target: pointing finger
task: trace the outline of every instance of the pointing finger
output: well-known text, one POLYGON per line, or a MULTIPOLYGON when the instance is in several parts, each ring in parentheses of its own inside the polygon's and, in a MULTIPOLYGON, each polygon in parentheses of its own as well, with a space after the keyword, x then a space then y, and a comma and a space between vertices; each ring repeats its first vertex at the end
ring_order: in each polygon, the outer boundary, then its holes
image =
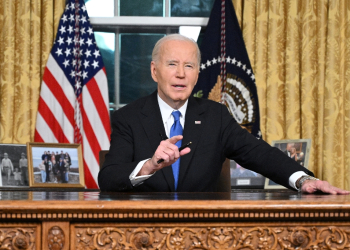
POLYGON ((167 140, 171 143, 174 144, 179 141, 182 140, 183 136, 181 135, 176 135, 178 136, 174 136, 167 140))

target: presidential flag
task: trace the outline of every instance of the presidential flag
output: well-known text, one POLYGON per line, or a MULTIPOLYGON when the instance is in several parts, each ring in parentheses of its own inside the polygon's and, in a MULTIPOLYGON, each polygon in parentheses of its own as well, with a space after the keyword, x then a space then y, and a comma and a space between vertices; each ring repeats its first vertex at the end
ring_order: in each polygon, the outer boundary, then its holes
POLYGON ((255 83, 255 78, 248 56, 242 35, 231 0, 215 0, 204 36, 200 48, 202 57, 198 82, 193 91, 194 96, 206 98, 225 104, 237 122, 258 138, 261 138, 259 110, 257 91, 255 83))
POLYGON ((68 0, 63 14, 60 20, 56 38, 47 62, 42 81, 37 118, 35 133, 35 142, 59 143, 78 143, 82 144, 85 181, 86 188, 98 188, 97 179, 99 168, 99 150, 108 150, 111 129, 108 109, 109 105, 106 72, 99 49, 96 44, 92 27, 89 22, 89 17, 83 0, 68 0))

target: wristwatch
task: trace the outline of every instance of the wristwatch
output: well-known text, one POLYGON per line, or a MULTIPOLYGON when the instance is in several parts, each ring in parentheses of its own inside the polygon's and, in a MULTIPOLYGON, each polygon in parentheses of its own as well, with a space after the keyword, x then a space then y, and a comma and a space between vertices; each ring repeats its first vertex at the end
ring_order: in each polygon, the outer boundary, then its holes
POLYGON ((296 184, 296 187, 298 191, 301 191, 302 186, 305 181, 308 180, 320 180, 316 178, 308 175, 304 175, 302 176, 297 180, 295 184, 296 184))

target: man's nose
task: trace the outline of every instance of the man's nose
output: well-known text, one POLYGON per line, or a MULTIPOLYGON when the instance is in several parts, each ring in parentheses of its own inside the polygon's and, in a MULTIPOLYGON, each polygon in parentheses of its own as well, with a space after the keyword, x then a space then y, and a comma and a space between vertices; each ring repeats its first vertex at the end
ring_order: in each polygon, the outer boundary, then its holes
POLYGON ((177 77, 182 78, 186 77, 185 76, 185 72, 183 67, 179 65, 177 68, 177 77))

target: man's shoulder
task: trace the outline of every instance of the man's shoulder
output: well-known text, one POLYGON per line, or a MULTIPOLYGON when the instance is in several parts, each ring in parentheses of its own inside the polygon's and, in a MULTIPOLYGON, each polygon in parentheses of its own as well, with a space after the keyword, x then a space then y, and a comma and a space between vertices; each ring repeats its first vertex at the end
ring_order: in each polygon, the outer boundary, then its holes
POLYGON ((218 102, 211 100, 203 98, 194 97, 190 97, 190 102, 188 103, 194 103, 199 107, 205 110, 209 111, 218 112, 224 108, 226 108, 226 106, 218 102))
POLYGON ((200 105, 206 105, 216 107, 222 107, 219 105, 223 105, 220 103, 209 99, 203 98, 193 97, 189 97, 191 98, 200 105))
POLYGON ((140 109, 142 109, 142 108, 149 99, 152 98, 152 95, 147 95, 149 96, 142 97, 122 107, 115 111, 116 112, 126 112, 126 113, 140 109))

